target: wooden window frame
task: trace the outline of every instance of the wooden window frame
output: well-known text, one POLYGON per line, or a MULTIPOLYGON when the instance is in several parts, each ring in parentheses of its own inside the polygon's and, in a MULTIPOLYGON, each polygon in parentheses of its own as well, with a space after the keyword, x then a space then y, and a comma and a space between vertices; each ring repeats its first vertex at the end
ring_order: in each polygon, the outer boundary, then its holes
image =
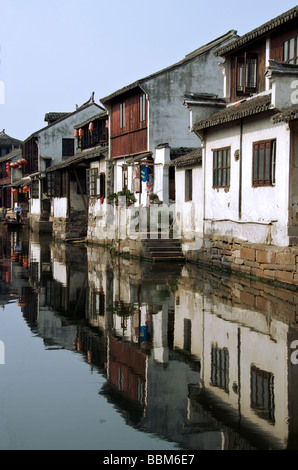
POLYGON ((105 173, 99 173, 98 168, 92 168, 87 170, 87 182, 88 196, 91 197, 105 198, 105 192, 106 186, 105 177, 105 173))
POLYGON ((62 157, 70 157, 74 155, 75 151, 74 152, 75 146, 75 139, 73 138, 62 138, 62 157))
POLYGON ((31 198, 34 199, 39 199, 39 180, 32 180, 31 185, 31 198))
POLYGON ((243 56, 236 57, 236 91, 237 95, 249 95, 257 92, 258 81, 257 79, 258 59, 258 55, 255 53, 251 53, 245 52, 243 56))
POLYGON ((221 148, 212 150, 213 154, 213 189, 226 188, 230 188, 231 159, 231 147, 225 147, 221 148), (223 156, 225 151, 225 162, 223 156))
POLYGON ((120 103, 120 129, 124 129, 125 127, 125 102, 121 102, 123 103, 120 103))
POLYGON ((55 197, 57 198, 66 197, 67 190, 66 187, 66 172, 64 171, 55 171, 47 173, 47 196, 50 197, 55 197))
POLYGON ((276 139, 271 139, 269 140, 264 140, 253 143, 252 173, 252 186, 254 187, 275 186, 276 156, 276 139), (267 150, 270 152, 266 155, 267 150))
POLYGON ((289 39, 283 43, 283 62, 285 63, 298 65, 298 36, 294 36, 289 39), (293 51, 291 51, 291 42, 293 45, 293 51))
POLYGON ((139 96, 139 121, 142 122, 146 121, 146 96, 144 93, 139 96))
POLYGON ((122 189, 123 191, 128 190, 128 167, 125 165, 123 165, 122 168, 122 189))

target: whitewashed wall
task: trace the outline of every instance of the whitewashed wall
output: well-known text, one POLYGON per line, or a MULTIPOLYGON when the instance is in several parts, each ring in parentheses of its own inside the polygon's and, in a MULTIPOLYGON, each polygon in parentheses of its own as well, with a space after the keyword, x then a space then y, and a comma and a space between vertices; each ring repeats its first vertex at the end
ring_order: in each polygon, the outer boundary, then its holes
POLYGON ((286 126, 282 124, 275 125, 270 122, 269 117, 256 117, 252 120, 244 122, 243 133, 242 180, 242 216, 240 221, 238 217, 239 173, 240 160, 236 161, 234 157, 236 151, 240 150, 240 125, 221 126, 217 128, 209 129, 204 152, 204 160, 206 176, 205 187, 205 206, 206 232, 232 236, 255 243, 272 243, 282 246, 288 244, 287 229, 288 218, 289 162, 290 136, 286 126), (262 187, 252 187, 252 165, 253 153, 252 146, 254 142, 276 138, 277 142, 276 153, 276 186, 262 187), (217 189, 212 187, 213 181, 213 150, 223 147, 231 147, 231 165, 230 186, 229 191, 223 188, 217 189))

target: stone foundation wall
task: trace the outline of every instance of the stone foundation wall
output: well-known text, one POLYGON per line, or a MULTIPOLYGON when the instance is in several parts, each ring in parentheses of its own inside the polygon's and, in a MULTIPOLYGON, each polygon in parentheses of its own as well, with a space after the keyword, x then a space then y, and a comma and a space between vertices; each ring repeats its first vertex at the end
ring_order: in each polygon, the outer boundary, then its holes
POLYGON ((53 230, 53 234, 54 238, 61 240, 76 238, 84 238, 87 234, 87 218, 85 213, 79 213, 70 218, 52 218, 53 230))
POLYGON ((262 244, 253 244, 229 237, 222 237, 215 236, 205 239, 203 246, 200 250, 185 252, 186 260, 233 272, 237 272, 263 279, 298 286, 298 247, 281 247, 262 244))

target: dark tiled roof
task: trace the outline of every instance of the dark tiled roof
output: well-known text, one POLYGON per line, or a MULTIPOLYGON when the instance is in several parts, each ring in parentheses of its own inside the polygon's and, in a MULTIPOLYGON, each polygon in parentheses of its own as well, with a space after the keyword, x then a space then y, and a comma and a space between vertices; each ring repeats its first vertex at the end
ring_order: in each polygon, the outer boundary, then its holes
POLYGON ((0 133, 0 146, 3 145, 21 145, 22 143, 22 141, 11 137, 5 133, 5 132, 4 128, 0 133))
POLYGON ((171 166, 180 167, 184 167, 202 163, 202 150, 203 149, 199 148, 190 152, 175 159, 171 162, 171 166))
POLYGON ((100 145, 95 147, 94 147, 83 151, 78 153, 64 161, 55 165, 51 166, 47 168, 46 172, 50 172, 58 170, 69 167, 76 164, 96 158, 102 156, 106 157, 108 154, 108 146, 104 146, 100 145))
POLYGON ((66 116, 70 113, 66 112, 48 112, 50 113, 46 113, 44 120, 44 121, 49 122, 53 122, 66 116))
POLYGON ((294 106, 284 111, 273 116, 271 119, 274 123, 285 122, 289 122, 298 119, 298 106, 294 106))
POLYGON ((42 132, 48 129, 48 128, 57 124, 69 117, 86 108, 92 105, 94 105, 100 109, 100 110, 104 110, 104 108, 96 103, 94 101, 94 95, 92 94, 91 98, 86 102, 81 105, 81 106, 76 108, 76 110, 70 113, 68 113, 56 121, 50 123, 46 126, 36 131, 27 138, 24 142, 26 142, 32 138, 38 136, 40 132, 42 132))
POLYGON ((194 132, 198 131, 202 129, 219 125, 240 119, 246 117, 260 113, 271 109, 271 93, 244 100, 233 105, 229 106, 207 118, 206 118, 195 124, 194 123, 193 130, 194 132))
POLYGON ((268 34, 277 28, 283 25, 288 23, 297 17, 297 11, 298 7, 296 6, 286 12, 283 13, 277 17, 269 21, 249 32, 240 37, 234 41, 216 51, 216 55, 219 56, 227 55, 228 54, 243 46, 249 42, 257 39, 263 36, 268 34))
POLYGON ((237 32, 235 30, 231 30, 222 36, 203 46, 188 54, 180 61, 170 66, 163 69, 144 78, 138 80, 129 85, 124 87, 117 91, 99 100, 104 104, 110 101, 114 98, 123 94, 135 88, 140 87, 145 82, 174 69, 192 60, 201 55, 202 55, 216 47, 218 47, 223 42, 229 39, 237 36, 237 32))
POLYGON ((20 148, 16 149, 15 149, 9 153, 4 156, 0 158, 0 163, 4 162, 5 161, 9 161, 16 157, 17 157, 22 155, 22 149, 20 148))
POLYGON ((106 110, 103 110, 103 111, 91 117, 83 122, 80 123, 74 126, 74 129, 78 129, 90 123, 91 122, 93 122, 98 119, 102 119, 108 116, 108 114, 106 110))

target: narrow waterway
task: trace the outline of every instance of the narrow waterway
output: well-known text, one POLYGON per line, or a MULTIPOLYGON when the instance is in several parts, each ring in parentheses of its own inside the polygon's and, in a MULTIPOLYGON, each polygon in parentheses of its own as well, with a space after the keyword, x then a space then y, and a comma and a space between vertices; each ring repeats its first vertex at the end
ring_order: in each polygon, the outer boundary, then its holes
POLYGON ((154 265, 121 258, 100 247, 54 243, 51 238, 22 230, 18 232, 1 230, 0 388, 0 450, 7 450, 176 450, 218 450, 223 449, 272 450, 298 449, 298 353, 297 293, 250 280, 208 271, 193 265, 154 265))

